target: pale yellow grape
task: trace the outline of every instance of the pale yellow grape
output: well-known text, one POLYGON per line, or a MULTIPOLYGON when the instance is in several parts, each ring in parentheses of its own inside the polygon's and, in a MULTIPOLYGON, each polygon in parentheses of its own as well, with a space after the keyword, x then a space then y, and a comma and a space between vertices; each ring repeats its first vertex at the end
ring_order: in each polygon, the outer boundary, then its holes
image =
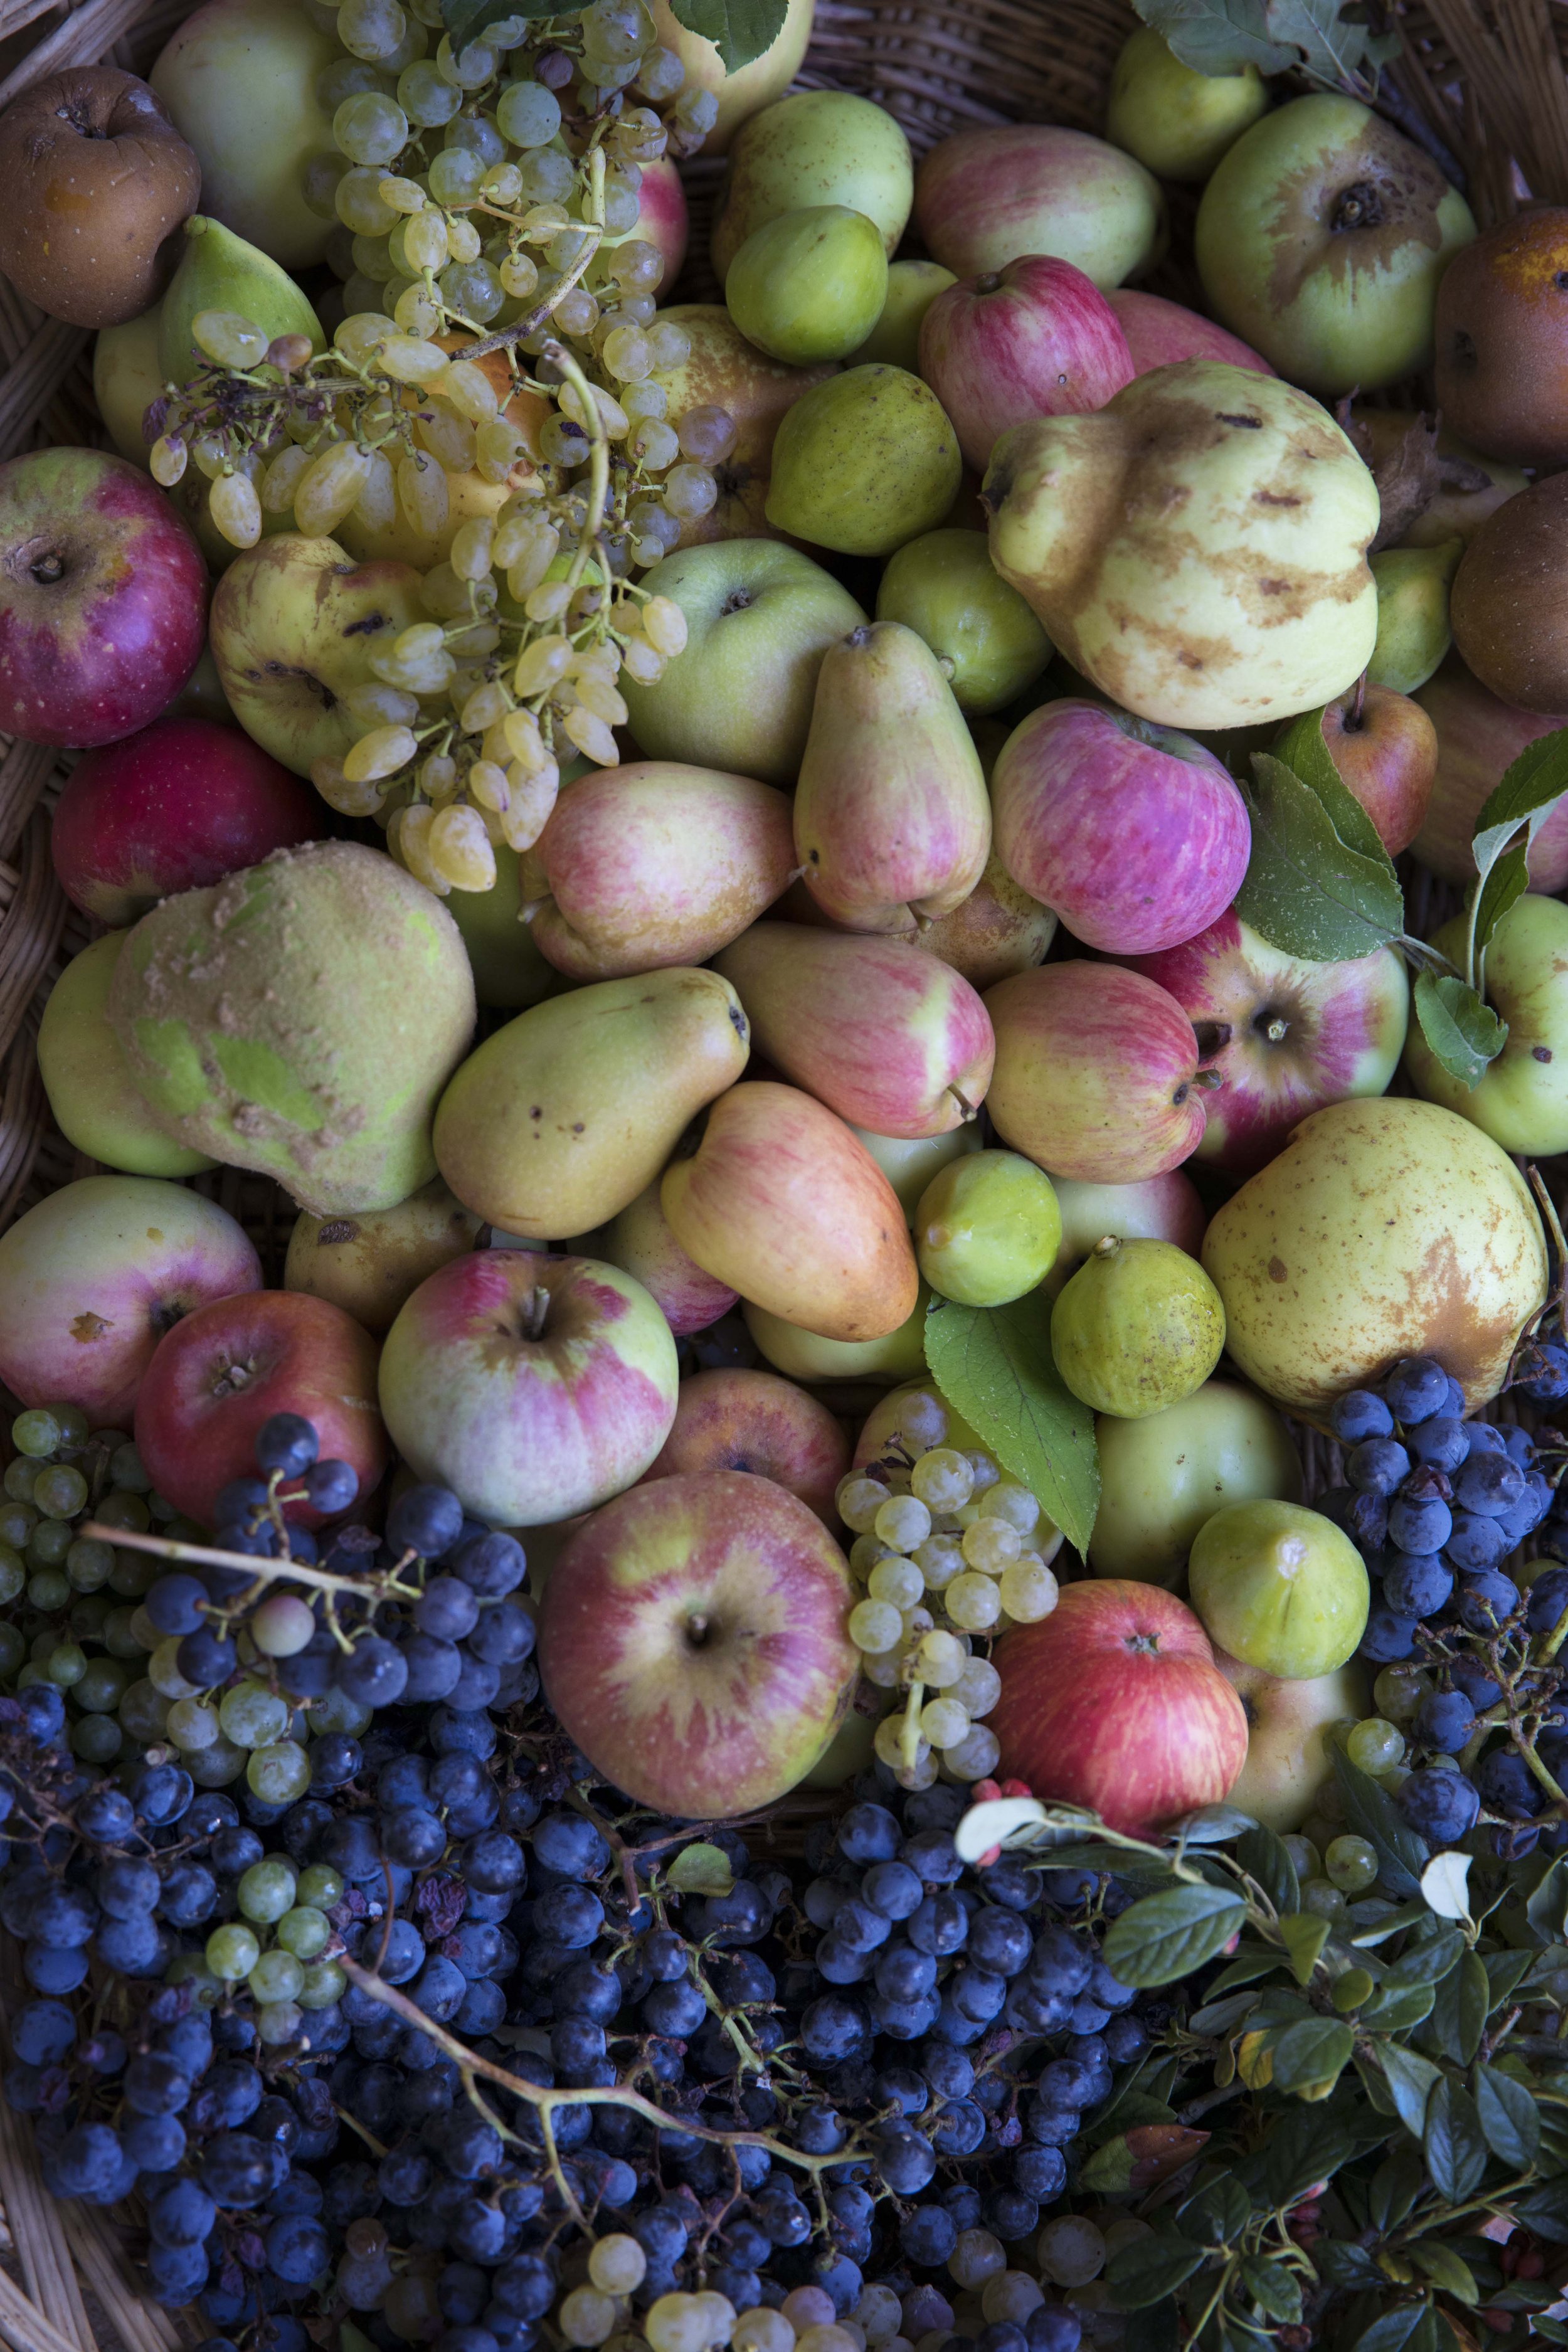
POLYGON ((929 1591, 944 1591, 955 1577, 963 1572, 965 1562, 961 1546, 951 1534, 935 1533, 917 1548, 912 1557, 921 1570, 929 1591))
POLYGON ((196 436, 189 444, 190 455, 197 467, 210 481, 222 471, 226 461, 226 453, 223 440, 215 432, 196 436))
POLYGON ((807 2326, 797 2337, 797 2352, 861 2352, 855 2338, 846 2328, 830 2322, 807 2326))
POLYGON ((254 545, 262 534, 262 514, 258 493, 250 480, 239 472, 219 475, 214 481, 209 493, 209 509, 215 525, 230 544, 242 549, 254 545))
POLYGON ((396 327, 404 332, 419 340, 427 340, 440 331, 442 310, 438 301, 431 296, 421 283, 415 283, 400 291, 394 306, 394 317, 396 327))
POLYGON ((877 2343, 897 2334, 901 2326, 901 2306, 899 2298, 889 2287, 874 2284, 863 2289, 851 2315, 864 2335, 868 2343, 877 2343))
POLYGON ((875 1686, 890 1689, 897 1687, 901 1678, 901 1644, 881 1654, 862 1654, 861 1670, 863 1676, 875 1686))
POLYGON ((169 1739, 185 1754, 210 1748, 221 1737, 221 1727, 216 1710, 197 1698, 188 1696, 171 1705, 165 1727, 169 1739))
POLYGON ((1058 1601, 1058 1582, 1051 1570, 1036 1554, 1026 1555, 1005 1569, 997 1583, 1003 1608, 1015 1622, 1022 1623, 1038 1622, 1054 1612, 1058 1601))
POLYGON ((376 782, 395 773, 415 757, 418 745, 413 730, 404 724, 373 728, 351 745, 342 757, 342 770, 346 780, 352 783, 376 782))
POLYGON ((954 1624, 970 1633, 986 1632, 997 1622, 1003 1611, 998 1588, 992 1579, 977 1571, 967 1570, 947 1586, 943 1597, 947 1612, 954 1624))
POLYGON ((1022 2326, 1030 2312, 1039 2307, 1046 2299, 1036 2279, 1025 2272, 1008 2269, 994 2273, 987 2279, 981 2292, 982 2315, 991 2324, 1005 2322, 1022 2326))
POLYGON ((315 1617, 309 1604, 296 1594, 281 1593, 271 1595, 260 1604, 250 1622, 249 1630, 257 1650, 266 1656, 283 1657, 295 1655, 308 1644, 315 1631, 315 1617))
POLYGON ((467 789, 472 802, 483 809, 500 814, 510 806, 510 792, 504 768, 492 761, 482 759, 474 762, 468 772, 467 789))
POLYGON ((515 767, 508 774, 512 801, 501 819, 503 835, 510 848, 520 853, 532 846, 552 813, 558 793, 559 772, 552 759, 547 769, 521 775, 515 767))
POLYGON ((341 761, 325 755, 319 755, 311 763, 310 772, 311 783, 328 804, 342 813, 353 816, 373 815, 380 807, 384 795, 380 782, 349 782, 344 776, 341 761))
POLYGON ((795 2330, 780 2311, 765 2306, 756 2306, 740 2314, 731 2336, 731 2352, 794 2352, 795 2330))
POLYGON ((304 1971, 299 1960, 285 1951, 274 1950, 263 1953, 247 1976, 247 1987, 259 2002, 294 2001, 303 1986, 304 1971))
POLYGON ((448 356, 435 341, 392 332, 380 343, 379 359, 382 369, 396 382, 426 386, 434 384, 445 374, 450 363, 448 356))
POLYGON ((921 1735, 936 1748, 945 1749, 955 1747, 966 1737, 971 1727, 967 1712, 956 1699, 944 1696, 929 1702, 922 1707, 920 1719, 921 1735))
POLYGON ((989 1575, 996 1575, 1018 1559, 1023 1549, 1022 1539, 1017 1530, 1005 1520, 982 1517, 966 1526, 962 1539, 963 1558, 970 1567, 989 1575))
POLYGON ((504 719, 510 707, 506 690, 498 681, 490 680, 482 683, 463 698, 459 712, 459 723, 466 733, 481 733, 490 726, 504 719))
POLYGON ((195 314, 190 330, 193 340, 205 355, 225 367, 244 370, 255 367, 265 359, 268 344, 268 336, 245 315, 230 310, 209 309, 195 314))
POLYGON ((1042 2275, 1063 2286, 1081 2286, 1098 2276, 1107 2257, 1104 2235, 1095 2224, 1081 2216, 1064 2215, 1047 2223, 1042 2231, 1036 2249, 1042 2275))
POLYGON ((197 1686, 187 1680, 179 1669, 176 1661, 181 1637, 172 1636, 160 1642, 149 1659, 146 1678, 154 1691, 167 1700, 173 1701, 194 1696, 197 1686))
POLYGON ((914 1563, 897 1554, 892 1554, 874 1566, 868 1580, 868 1590, 874 1600, 889 1602, 900 1612, 912 1609, 921 1602, 924 1589, 923 1577, 914 1563))
POLYGON ((566 712, 563 724, 567 737, 588 758, 604 768, 618 764, 619 751, 612 730, 590 709, 579 703, 566 712))
POLYGON ((1006 2268, 1006 2256, 1002 2243, 989 2231, 977 2228, 961 2231, 946 2266, 953 2278, 964 2288, 980 2289, 991 2278, 1006 2268))
POLYGON ((969 1663, 968 1655, 958 1637, 945 1629, 936 1628, 926 1633, 921 1641, 915 1663, 915 1671, 921 1682, 937 1690, 947 1690, 956 1685, 969 1663))
POLYGON ((422 211, 427 202, 426 193, 416 180, 387 174, 378 182, 378 192, 384 203, 396 212, 410 215, 422 211))
POLYGON ((178 483, 184 474, 188 459, 187 446, 183 439, 163 435, 154 444, 150 454, 149 467, 154 480, 162 487, 170 488, 178 483))
POLYGON ((644 2321, 644 2333, 652 2352, 708 2352, 711 2341, 709 2315, 699 2308, 697 2297, 680 2293, 669 2293, 657 2298, 649 2307, 644 2321))
POLYGON ((253 1748, 246 1765, 247 1784, 254 1794, 267 1803, 287 1804, 302 1796, 310 1784, 311 1766, 305 1749, 293 1739, 282 1739, 253 1748))
POLYGON ((627 707, 616 688, 596 673, 584 674, 580 669, 574 681, 581 704, 606 726, 613 727, 626 724, 629 717, 627 707))
MULTIPOLYGON (((878 1726, 874 1739, 875 1752, 880 1760, 895 1769, 903 1761, 906 1716, 902 1712, 883 1717, 878 1726)), ((929 1744, 917 1740, 914 1752, 918 1759, 922 1746, 926 1754, 930 1754, 929 1744)))
POLYGON ((914 1465, 910 1476, 911 1492, 935 1514, 955 1510, 969 1500, 973 1485, 973 1472, 966 1457, 952 1448, 938 1447, 922 1455, 914 1465))
POLYGON ((243 1681, 225 1692, 219 1706, 220 1724, 225 1736, 246 1748, 257 1749, 279 1738, 287 1728, 290 1713, 287 1702, 257 1682, 243 1681))
POLYGON ((666 661, 646 639, 632 633, 624 640, 624 662, 627 673, 639 683, 650 684, 658 682, 664 673, 666 661))
POLYGON ((327 536, 356 504, 368 469, 368 457, 353 442, 332 444, 310 463, 299 481, 293 509, 296 527, 306 536, 327 536))
POLYGON ((931 1529, 931 1515, 928 1507, 912 1495, 890 1497, 879 1508, 874 1524, 876 1535, 896 1550, 907 1554, 911 1552, 930 1536, 931 1529))
POLYGON ((647 2254, 638 2242, 628 2233, 616 2232, 597 2241, 589 2253, 588 2269, 591 2284, 605 2294, 620 2296, 630 2295, 647 2274, 647 2254))
POLYGON ((986 1489, 982 1503, 983 1517, 1003 1519, 1025 1538, 1035 1530, 1042 1517, 1040 1504, 1030 1491, 1016 1481, 1002 1478, 986 1489))
POLYGON ((428 837, 428 852, 433 862, 454 887, 468 890, 486 890, 494 885, 497 871, 494 852, 479 810, 455 803, 435 814, 428 837))
POLYGON ((395 473, 390 457, 383 451, 367 452, 366 469, 358 497, 352 511, 355 519, 368 530, 377 531, 390 528, 395 519, 397 502, 395 473))
POLYGON ((906 1643, 916 1645, 921 1639, 933 1629, 935 1621, 929 1608, 920 1606, 902 1612, 906 1643))
POLYGON ((333 346, 357 364, 364 364, 374 358, 386 340, 395 333, 394 320, 384 313, 367 312, 348 316, 333 330, 333 346))
POLYGON ((858 1650, 870 1657, 892 1651, 902 1642, 903 1620, 900 1609, 887 1601, 868 1598, 858 1603, 850 1612, 847 1622, 849 1637, 858 1650))
POLYGON ((990 1713, 1001 1695, 1001 1678, 997 1669, 985 1657, 966 1657, 961 1673, 952 1686, 952 1693, 965 1707, 972 1718, 979 1718, 990 1713))
POLYGON ((426 805, 416 804, 395 811, 387 831, 388 846, 405 866, 408 871, 439 896, 448 896, 452 887, 429 856, 428 840, 435 812, 426 805))
POLYGON ((728 2344, 736 2316, 734 2307, 728 2298, 710 2288, 696 2294, 693 2298, 707 2326, 709 2344, 715 2346, 728 2344))
POLYGON ((552 581, 547 580, 531 591, 524 602, 524 611, 530 620, 542 624, 558 620, 564 616, 571 603, 573 592, 565 580, 552 581))
POLYGON ((643 632, 656 649, 668 657, 673 657, 684 650, 687 641, 687 623, 684 612, 673 600, 658 593, 648 598, 641 612, 643 632))
POLYGON ((258 2039, 267 2047, 280 2047, 293 2042, 300 2034, 303 2022, 300 2006, 287 2000, 262 2004, 258 2010, 256 2021, 258 2039))
POLYGON ((969 1781, 988 1778, 995 1772, 1000 1758, 1000 1745, 995 1736, 985 1724, 973 1724, 966 1738, 956 1747, 943 1752, 943 1763, 955 1778, 969 1781))
POLYGON ((449 502, 446 477, 439 464, 426 450, 405 453, 396 464, 398 502, 408 523, 422 538, 436 539, 444 529, 448 517, 449 502))
POLYGON ((290 445, 270 462, 260 479, 259 500, 265 512, 279 514, 291 510, 300 482, 312 462, 310 452, 297 445, 290 445))
POLYGON ((449 475, 471 471, 477 454, 477 431, 471 424, 438 400, 428 399, 422 404, 416 428, 418 439, 449 475))
POLYGON ((835 1501, 840 1517, 856 1534, 868 1533, 874 1529, 877 1515, 888 1498, 888 1488, 883 1483, 858 1473, 852 1473, 839 1483, 835 1501))
POLYGON ((481 478, 493 484, 504 483, 513 467, 527 452, 526 436, 514 423, 503 416, 478 425, 475 439, 475 466, 481 478))
POLYGON ((536 639, 523 649, 518 660, 515 675, 515 688, 519 695, 525 698, 546 691, 564 674, 572 654, 571 642, 563 635, 552 634, 536 639))
POLYGON ((981 1496, 999 1482, 1002 1475, 999 1466, 994 1458, 983 1449, 968 1453, 966 1456, 972 1467, 974 1481, 973 1499, 977 1501, 981 1496))
MULTIPOLYGON (((893 1768, 895 1779, 900 1786, 907 1790, 917 1791, 933 1786, 940 1775, 936 1753, 923 1745, 919 1751, 914 1767, 900 1764, 893 1768)), ((944 1764, 950 1760, 944 1757, 944 1764)))
POLYGON ((544 579, 560 549, 560 531, 541 517, 523 515, 507 519, 498 530, 493 550, 493 562, 507 574, 508 593, 515 602, 523 602, 544 579))
POLYGON ((591 2286, 581 2286, 568 2293, 560 2305, 555 2317, 566 2344, 584 2347, 602 2346, 615 2330, 617 2314, 614 2298, 591 2286))

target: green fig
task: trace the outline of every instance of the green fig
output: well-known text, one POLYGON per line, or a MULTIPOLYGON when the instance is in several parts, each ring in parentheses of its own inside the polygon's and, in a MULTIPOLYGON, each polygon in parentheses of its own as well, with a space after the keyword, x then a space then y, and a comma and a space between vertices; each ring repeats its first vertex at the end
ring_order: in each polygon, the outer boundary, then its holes
POLYGON ((1218 1292, 1196 1261, 1173 1244, 1154 1239, 1104 1237, 1059 1293, 1051 1315, 1051 1343, 1058 1372, 1075 1396, 1099 1412, 1131 1420, 1163 1411, 1195 1391, 1214 1370, 1225 1345, 1225 1312, 1218 1292))
POLYGON ((775 359, 799 365, 840 359, 864 341, 881 315, 889 275, 881 233, 867 215, 841 205, 818 205, 789 211, 756 228, 737 252, 724 281, 725 301, 732 319, 747 340, 775 359))
POLYGON ((1007 1304, 1038 1286, 1055 1262, 1062 1236, 1062 1214, 1051 1180, 1032 1162, 1015 1153, 991 1149, 952 1161, 934 1177, 919 1201, 914 1222, 918 1262, 922 1275, 940 1294, 963 1305, 989 1307, 1007 1304))
POLYGON ((1369 558, 1377 590, 1377 636, 1366 674, 1370 684, 1409 695, 1427 681, 1440 665, 1450 646, 1449 597, 1451 585, 1467 542, 1456 536, 1436 546, 1390 548, 1369 558))
POLYGON ((1043 672, 1051 656, 1051 643, 1028 604, 992 565, 985 533, 963 529, 938 529, 907 542, 889 562, 878 592, 877 619, 899 621, 915 631, 936 655, 962 710, 984 715, 1007 706, 1043 672))
POLYGON ((871 364, 850 369, 810 389, 784 414, 776 436, 765 518, 776 530, 845 554, 886 555, 943 520, 960 490, 963 465, 954 429, 933 393, 917 376, 892 366, 871 364))
POLYGON ((290 277, 265 253, 209 216, 195 214, 183 224, 188 241, 162 304, 158 337, 158 363, 163 381, 183 383, 209 359, 194 340, 194 320, 205 311, 222 311, 252 323, 271 341, 289 333, 307 336, 314 352, 324 350, 327 339, 310 302, 290 277))

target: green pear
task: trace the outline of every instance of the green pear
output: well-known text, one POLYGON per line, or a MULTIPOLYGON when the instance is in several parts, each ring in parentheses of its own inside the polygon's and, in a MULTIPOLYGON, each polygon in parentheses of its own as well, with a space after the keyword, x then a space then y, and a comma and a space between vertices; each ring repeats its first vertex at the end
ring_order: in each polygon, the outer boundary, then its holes
POLYGON ((1197 71, 1177 59, 1160 33, 1144 26, 1129 36, 1113 69, 1107 108, 1106 136, 1162 179, 1197 184, 1205 182, 1237 139, 1269 109, 1270 96, 1256 65, 1248 62, 1237 70, 1212 74, 1197 71))
POLYGON ((879 362, 894 365, 910 373, 918 373, 918 349, 921 322, 937 295, 957 281, 953 273, 934 261, 905 258, 889 264, 882 312, 866 340, 849 357, 856 364, 879 362))
POLYGON ((95 340, 92 367, 93 394, 98 411, 120 455, 146 471, 150 448, 141 428, 146 409, 162 391, 163 380, 158 356, 161 305, 156 305, 132 320, 100 330, 95 340))
POLYGON ((168 1138, 137 1086, 124 1051, 108 1019, 108 1002, 116 968, 128 931, 107 932, 71 960, 51 989, 39 1025, 37 1047, 39 1071, 55 1120, 69 1143, 106 1166, 141 1176, 175 1178, 208 1170, 213 1160, 168 1138))
POLYGON ((878 592, 877 618, 900 622, 914 630, 936 655, 962 710, 983 715, 1004 708, 1042 674, 1051 656, 1050 640, 1023 597, 996 572, 983 532, 961 529, 940 529, 906 542, 889 561, 878 592))
POLYGON ((879 363, 852 368, 810 389, 784 414, 776 436, 765 518, 776 530, 842 553, 884 556, 943 520, 962 486, 962 461, 955 432, 935 395, 914 373, 879 363))
POLYGON ((1369 683, 1404 694, 1412 694, 1435 673, 1450 646, 1449 592, 1467 542, 1456 536, 1436 546, 1391 548, 1373 554, 1369 560, 1377 588, 1377 638, 1366 672, 1369 683))
POLYGON ((317 352, 325 348, 326 337, 311 304, 295 282, 271 257, 211 217, 197 214, 184 223, 186 245, 160 309, 158 363, 164 381, 182 383, 208 361, 193 339, 195 318, 207 310, 229 311, 245 318, 273 340, 285 334, 304 334, 317 352))
POLYGON ((738 251, 724 282, 725 301, 734 322, 752 343, 780 361, 801 365, 842 358, 862 341, 881 315, 889 266, 879 230, 866 215, 841 205, 821 205, 789 211, 756 228, 738 251))
POLYGON ((434 1149, 442 1175, 466 1206, 508 1233, 531 1240, 584 1234, 616 1216, 658 1176, 688 1123, 739 1077, 750 1050, 747 1021, 733 988, 711 970, 669 966, 647 974, 597 982, 535 1005, 493 1034, 457 1071, 437 1111, 434 1149))
POLYGON ((710 248, 714 270, 721 283, 742 246, 756 228, 789 211, 809 206, 843 205, 865 215, 878 226, 887 256, 893 254, 909 218, 913 198, 913 165, 907 137, 893 117, 871 100, 840 90, 815 90, 789 95, 752 115, 735 135, 714 215, 710 248))

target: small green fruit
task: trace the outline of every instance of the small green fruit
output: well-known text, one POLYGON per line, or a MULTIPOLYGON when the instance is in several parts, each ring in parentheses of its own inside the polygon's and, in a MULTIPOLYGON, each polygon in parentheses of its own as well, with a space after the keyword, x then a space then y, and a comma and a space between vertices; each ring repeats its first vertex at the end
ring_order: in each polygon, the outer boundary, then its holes
POLYGON ((121 1044, 108 1022, 108 999, 127 931, 110 931, 81 950, 63 970, 46 1003, 36 1042, 39 1071, 57 1123, 69 1142, 108 1167, 143 1176, 174 1178, 211 1169, 214 1160, 167 1137, 141 1094, 121 1044))
POLYGON ((1377 586, 1378 610, 1377 637, 1366 674, 1369 683, 1411 695, 1435 673, 1450 646, 1449 597, 1452 582, 1465 550, 1464 539, 1455 537, 1435 547, 1385 549, 1368 559, 1377 586))
POLYGON ((765 518, 776 530, 842 553, 885 555, 942 521, 959 491, 963 467, 955 433, 934 394, 915 375, 880 363, 856 367, 811 388, 786 411, 776 436, 765 518))
POLYGON ((1204 183, 1237 138, 1269 108, 1269 92, 1255 64, 1246 63, 1238 72, 1200 73, 1177 59, 1161 34, 1144 26, 1128 37, 1112 73, 1105 135, 1163 180, 1204 183))
POLYGON ((1051 656, 1050 640, 1023 597, 994 571, 984 534, 964 529, 939 529, 909 541, 889 559, 878 592, 877 618, 901 622, 920 635, 937 656, 962 709, 979 715, 1001 709, 1043 672, 1051 656))
POLYGON ((756 228, 740 248, 724 282, 725 301, 734 323, 752 344, 783 362, 807 364, 843 358, 865 340, 880 316, 887 289, 888 265, 880 231, 865 215, 832 204, 789 211, 756 228))
POLYGON ((1198 1533, 1188 1561, 1191 1601, 1214 1642, 1237 1660, 1289 1680, 1307 1680, 1331 1673, 1352 1657, 1366 1627, 1370 1598, 1369 1577, 1360 1553, 1348 1537, 1328 1518, 1301 1506, 1281 1501, 1235 1503, 1215 1513, 1198 1533))
POLYGON ((1042 1171, 1021 1155, 1003 1150, 983 1150, 949 1162, 924 1189, 916 1212, 914 1231, 920 1270, 936 1291, 959 1304, 984 1308, 1006 1304, 1037 1286, 1054 1261, 1061 1242, 1062 1220, 1054 1188, 1042 1171))
POLYGON ((211 364, 192 338, 193 320, 205 310, 221 310, 239 314, 274 340, 285 334, 304 334, 316 352, 325 349, 325 336, 310 302, 290 277, 270 257, 211 217, 195 214, 183 224, 187 242, 159 311, 158 362, 163 379, 183 385, 197 369, 211 364))
POLYGON ((917 373, 920 327, 926 311, 940 292, 957 282, 953 273, 931 260, 909 259, 889 264, 882 312, 864 342, 849 356, 858 363, 883 362, 917 373))
POLYGON ((1225 1343, 1225 1313, 1218 1293, 1197 1262, 1173 1244, 1151 1239, 1121 1240, 1107 1235, 1064 1286, 1051 1313, 1051 1340, 1058 1369, 1071 1392, 1098 1412, 1134 1420, 1165 1410, 1197 1391, 1216 1365, 1225 1343))

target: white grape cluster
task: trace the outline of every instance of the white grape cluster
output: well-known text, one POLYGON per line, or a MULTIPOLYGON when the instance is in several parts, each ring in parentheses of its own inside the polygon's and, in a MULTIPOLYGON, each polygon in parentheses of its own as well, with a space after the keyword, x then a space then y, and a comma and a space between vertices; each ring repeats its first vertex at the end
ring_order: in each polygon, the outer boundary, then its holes
POLYGON ((896 1422, 880 1455, 847 1475, 837 1489, 837 1509, 854 1536, 848 1563, 865 1594, 852 1608, 847 1627, 871 1684, 907 1694, 904 1708, 883 1717, 876 1736, 876 1752, 908 1789, 929 1787, 939 1775, 968 1783, 990 1776, 999 1760, 998 1742, 982 1720, 994 1706, 1002 1686, 995 1667, 974 1647, 1016 1624, 1038 1622, 1055 1610, 1059 1590, 1050 1566, 1063 1538, 1027 1487, 1005 1476, 987 1450, 950 1444, 948 1410, 935 1393, 920 1389, 899 1400, 896 1422))

